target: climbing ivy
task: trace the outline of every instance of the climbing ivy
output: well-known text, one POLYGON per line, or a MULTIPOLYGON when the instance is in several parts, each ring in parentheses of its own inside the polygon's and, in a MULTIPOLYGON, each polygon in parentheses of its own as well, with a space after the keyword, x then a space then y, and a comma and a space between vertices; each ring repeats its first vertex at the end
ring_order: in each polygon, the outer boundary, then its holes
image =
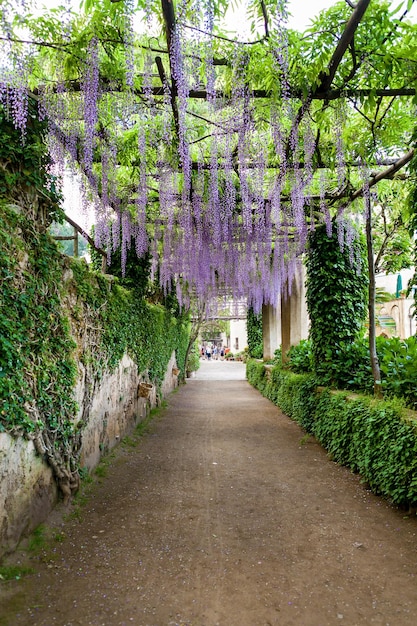
POLYGON ((141 372, 159 387, 164 377, 171 354, 176 349, 177 362, 183 373, 189 330, 188 318, 158 305, 150 305, 143 298, 148 279, 149 262, 146 258, 136 269, 131 281, 120 286, 117 278, 104 276, 91 270, 83 260, 70 259, 60 252, 56 243, 46 230, 52 222, 62 221, 63 213, 54 179, 48 172, 49 161, 44 142, 45 123, 39 122, 35 104, 29 104, 29 119, 24 140, 10 121, 7 110, 0 108, 0 431, 32 439, 37 451, 52 467, 57 483, 66 499, 77 489, 79 480, 79 459, 83 428, 88 418, 88 410, 95 383, 106 373, 111 373, 126 352, 130 355, 141 372), (74 390, 78 374, 75 356, 85 367, 86 391, 81 416, 76 404, 74 390))
POLYGON ((164 377, 171 354, 175 350, 179 367, 184 374, 184 362, 189 333, 189 323, 186 315, 175 317, 163 306, 149 304, 135 292, 118 284, 118 279, 93 272, 84 260, 72 259, 61 254, 56 244, 46 231, 40 232, 32 219, 16 206, 3 203, 0 208, 0 431, 33 439, 37 450, 52 467, 63 494, 68 497, 78 487, 79 475, 78 465, 83 426, 88 417, 88 410, 77 419, 78 410, 74 397, 74 389, 77 377, 76 350, 87 374, 87 389, 92 390, 105 372, 112 372, 126 352, 132 357, 140 372, 159 387, 164 377), (72 336, 82 333, 84 340, 82 346, 76 344, 72 336))
POLYGON ((254 313, 253 308, 249 308, 247 314, 247 336, 249 356, 256 358, 262 358, 263 354, 263 344, 262 321, 262 313, 256 314, 254 313))
POLYGON ((338 238, 336 225, 334 224, 332 235, 328 236, 325 225, 318 227, 310 235, 306 262, 307 272, 307 305, 310 318, 310 336, 314 369, 323 374, 337 352, 343 351, 344 346, 349 345, 361 334, 366 316, 368 279, 365 270, 365 246, 362 238, 356 233, 353 243, 349 247, 345 245, 341 248, 338 238))
POLYGON ((128 289, 120 284, 117 278, 92 271, 83 260, 71 260, 71 266, 74 276, 74 286, 84 305, 82 316, 97 335, 94 340, 95 347, 94 354, 82 354, 81 358, 90 368, 91 376, 95 379, 99 379, 105 371, 113 371, 125 353, 132 357, 138 368, 139 372, 143 373, 159 387, 165 375, 167 366, 174 350, 178 366, 184 374, 184 362, 189 334, 189 321, 187 313, 172 316, 172 311, 161 305, 148 303, 137 289, 128 289))
POLYGON ((20 131, 16 129, 12 121, 9 111, 0 105, 0 179, 0 198, 5 199, 8 203, 15 202, 20 205, 27 205, 28 197, 36 197, 36 208, 41 210, 48 217, 49 223, 53 221, 61 222, 63 218, 63 212, 60 206, 61 196, 56 184, 56 179, 49 172, 50 158, 47 152, 45 138, 47 123, 39 120, 35 100, 28 99, 28 121, 25 136, 23 141, 20 131))
POLYGON ((32 438, 38 451, 48 459, 63 490, 76 480, 79 444, 79 431, 74 419, 76 408, 73 392, 77 372, 74 357, 75 344, 70 334, 68 320, 63 314, 61 302, 62 278, 62 258, 55 243, 46 232, 39 232, 32 221, 14 207, 10 207, 2 203, 0 209, 0 430, 32 438))

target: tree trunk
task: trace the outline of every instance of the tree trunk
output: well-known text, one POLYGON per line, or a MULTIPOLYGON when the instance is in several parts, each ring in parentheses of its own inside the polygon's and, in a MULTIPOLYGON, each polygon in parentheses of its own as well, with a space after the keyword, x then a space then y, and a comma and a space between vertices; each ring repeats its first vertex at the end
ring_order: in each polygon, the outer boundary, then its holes
POLYGON ((374 384, 374 397, 383 399, 379 361, 376 349, 375 316, 375 295, 376 291, 375 280, 375 270, 373 254, 372 233, 372 225, 371 204, 369 195, 365 195, 366 211, 366 229, 367 251, 368 262, 369 284, 369 300, 368 304, 369 318, 369 337, 370 359, 374 384))
POLYGON ((185 383, 187 369, 188 365, 189 356, 194 343, 198 336, 201 325, 205 318, 205 305, 197 302, 196 307, 196 315, 192 323, 188 345, 186 351, 184 363, 185 363, 184 381, 185 383))

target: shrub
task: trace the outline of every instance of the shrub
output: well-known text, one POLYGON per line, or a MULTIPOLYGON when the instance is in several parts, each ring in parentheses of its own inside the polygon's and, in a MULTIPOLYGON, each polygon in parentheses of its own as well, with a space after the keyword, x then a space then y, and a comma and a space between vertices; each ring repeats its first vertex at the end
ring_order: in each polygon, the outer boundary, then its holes
MULTIPOLYGON (((391 398, 396 397, 404 399, 408 407, 414 409, 417 405, 417 338, 413 336, 405 340, 397 338, 388 339, 381 337, 377 338, 377 350, 380 363, 382 385, 385 396, 391 398)), ((368 339, 363 337, 352 343, 340 344, 325 363, 316 367, 316 375, 318 384, 326 386, 372 394, 373 390, 373 381, 370 362, 368 339)), ((289 358, 284 368, 296 373, 304 373, 313 371, 312 362, 311 341, 303 340, 297 346, 293 346, 288 353, 289 358)))
POLYGON ((196 371, 199 369, 200 365, 200 356, 198 343, 199 342, 195 341, 190 351, 187 362, 186 367, 187 365, 187 371, 191 372, 196 371))
POLYGON ((417 407, 417 338, 413 336, 407 339, 401 341, 398 337, 387 340, 380 340, 377 345, 379 354, 382 383, 384 392, 391 397, 395 396, 404 398, 408 406, 413 409, 417 407))
POLYGON ((325 224, 316 228, 310 235, 306 264, 307 270, 307 305, 311 321, 310 334, 314 369, 323 373, 329 363, 329 373, 332 373, 331 365, 336 352, 357 339, 362 329, 366 315, 368 277, 363 270, 365 255, 365 245, 357 233, 349 249, 346 244, 342 250, 339 245, 337 229, 342 228, 352 232, 353 226, 347 222, 342 224, 334 223, 332 236, 328 237, 325 224))
POLYGON ((286 363, 286 367, 297 373, 305 373, 313 371, 313 359, 311 341, 309 340, 301 340, 299 344, 291 347, 287 354, 288 360, 286 363))
POLYGON ((281 346, 274 351, 274 355, 273 359, 271 363, 275 365, 281 365, 282 363, 282 351, 281 346))
POLYGON ((370 362, 368 339, 364 338, 359 338, 354 342, 349 342, 341 343, 335 348, 333 352, 323 364, 318 364, 316 368, 316 373, 320 384, 342 389, 350 389, 359 390, 363 392, 372 392, 373 386, 373 381, 370 362))

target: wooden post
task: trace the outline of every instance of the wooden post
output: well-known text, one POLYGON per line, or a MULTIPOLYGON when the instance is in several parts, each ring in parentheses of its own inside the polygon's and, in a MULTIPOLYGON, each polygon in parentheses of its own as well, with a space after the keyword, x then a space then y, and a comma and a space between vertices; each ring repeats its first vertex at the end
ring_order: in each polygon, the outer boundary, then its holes
POLYGON ((79 255, 79 247, 78 232, 76 228, 74 228, 74 244, 73 248, 74 252, 74 257, 78 257, 79 255))
POLYGON ((368 303, 369 321, 369 344, 371 365, 374 382, 374 397, 383 399, 379 361, 376 348, 375 313, 375 297, 376 291, 374 258, 373 254, 372 231, 372 221, 370 195, 365 193, 366 215, 366 229, 367 251, 369 282, 369 299, 368 303))

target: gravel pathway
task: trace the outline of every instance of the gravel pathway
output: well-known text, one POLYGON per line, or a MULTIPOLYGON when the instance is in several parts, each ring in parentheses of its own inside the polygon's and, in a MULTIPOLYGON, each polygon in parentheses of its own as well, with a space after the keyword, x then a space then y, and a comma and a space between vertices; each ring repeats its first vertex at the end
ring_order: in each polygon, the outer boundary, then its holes
POLYGON ((204 362, 199 372, 168 399, 168 407, 160 412, 145 435, 133 437, 115 451, 106 463, 107 475, 98 479, 90 488, 84 506, 76 505, 66 520, 51 522, 55 539, 29 560, 36 573, 16 582, 1 585, 2 626, 261 626, 360 626, 371 624, 386 626, 410 626, 417 611, 417 519, 407 517, 367 491, 349 471, 334 464, 313 438, 305 438, 303 431, 245 381, 242 363, 204 362))

